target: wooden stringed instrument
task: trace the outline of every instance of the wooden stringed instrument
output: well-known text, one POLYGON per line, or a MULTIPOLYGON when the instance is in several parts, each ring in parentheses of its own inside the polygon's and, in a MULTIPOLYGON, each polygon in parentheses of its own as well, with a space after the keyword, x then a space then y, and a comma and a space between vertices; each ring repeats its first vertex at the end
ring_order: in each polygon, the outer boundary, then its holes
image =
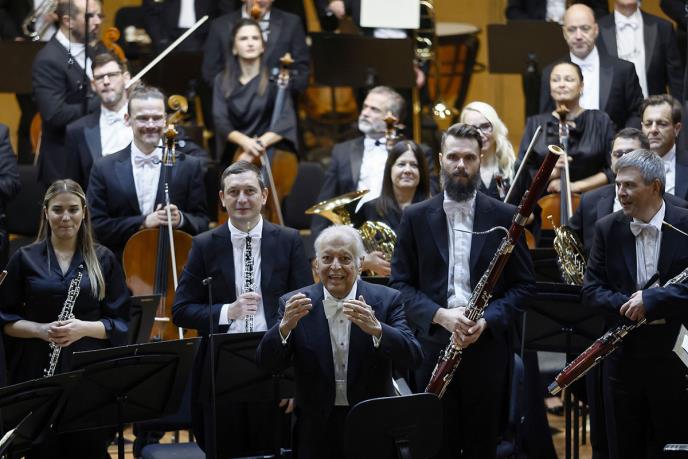
MULTIPOLYGON (((123 264, 128 286, 134 295, 146 295, 157 294, 161 295, 151 335, 152 340, 163 340, 180 339, 196 335, 194 331, 184 331, 172 324, 172 307, 178 282, 178 275, 186 263, 192 242, 192 236, 180 230, 174 229, 169 225, 162 225, 156 228, 143 229, 134 234, 126 243, 123 255, 123 264)), ((174 164, 179 160, 176 153, 176 142, 177 132, 173 124, 180 119, 188 106, 186 99, 179 95, 168 98, 168 106, 176 111, 169 117, 165 133, 165 142, 161 170, 168 221, 171 221, 169 191, 174 164)))

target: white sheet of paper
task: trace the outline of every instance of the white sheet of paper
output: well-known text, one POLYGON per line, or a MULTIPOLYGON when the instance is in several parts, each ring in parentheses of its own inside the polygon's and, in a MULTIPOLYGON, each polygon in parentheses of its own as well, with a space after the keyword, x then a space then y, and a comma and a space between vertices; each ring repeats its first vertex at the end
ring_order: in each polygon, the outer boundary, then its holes
POLYGON ((685 326, 682 325, 680 329, 673 349, 674 353, 678 356, 685 366, 688 367, 688 331, 685 326))
POLYGON ((420 0, 361 0, 361 13, 360 26, 372 28, 418 29, 420 25, 420 0))

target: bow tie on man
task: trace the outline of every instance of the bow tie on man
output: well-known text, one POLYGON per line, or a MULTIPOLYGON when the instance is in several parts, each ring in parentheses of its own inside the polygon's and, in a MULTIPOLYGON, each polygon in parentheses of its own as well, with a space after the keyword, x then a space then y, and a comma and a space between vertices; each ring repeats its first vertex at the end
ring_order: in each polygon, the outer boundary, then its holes
POLYGON ((630 229, 634 236, 640 235, 642 231, 646 231, 647 235, 653 235, 657 233, 658 229, 652 224, 635 221, 630 222, 630 229))
POLYGON ((345 300, 338 300, 334 298, 330 297, 331 298, 324 298, 323 303, 325 315, 328 320, 332 319, 340 309, 342 309, 345 300))
POLYGON ((262 236, 258 233, 245 233, 241 232, 243 233, 235 233, 231 234, 231 238, 232 240, 240 245, 244 245, 246 241, 247 237, 251 237, 252 242, 256 240, 256 239, 260 240, 262 236))
POLYGON ((110 125, 114 125, 124 121, 122 117, 117 113, 113 112, 103 112, 104 118, 106 122, 106 124, 110 125))
POLYGON ((161 159, 158 155, 152 154, 147 156, 139 155, 138 154, 134 156, 134 164, 138 167, 144 167, 146 166, 153 167, 160 163, 161 163, 161 159))
POLYGON ((466 216, 470 215, 473 209, 473 200, 468 200, 461 202, 445 199, 443 202, 443 208, 448 216, 451 216, 459 214, 466 216))
POLYGON ((623 29, 629 28, 635 31, 638 27, 638 23, 635 21, 629 20, 625 20, 623 21, 619 21, 618 26, 620 30, 625 30, 623 29))

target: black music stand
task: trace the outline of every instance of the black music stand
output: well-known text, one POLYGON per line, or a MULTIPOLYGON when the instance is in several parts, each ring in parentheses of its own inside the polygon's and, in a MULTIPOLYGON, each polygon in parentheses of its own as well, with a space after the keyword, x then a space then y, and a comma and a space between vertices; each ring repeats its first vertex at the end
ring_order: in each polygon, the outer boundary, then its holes
POLYGON ((38 42, 26 41, 22 42, 6 41, 0 41, 0 55, 4 57, 8 63, 11 63, 12 70, 8 71, 0 72, 0 92, 4 92, 20 94, 32 94, 32 65, 36 55, 46 44, 43 42, 38 42))
POLYGON ((66 394, 70 392, 81 379, 83 371, 75 371, 46 378, 32 380, 9 386, 0 389, 0 432, 5 436, 0 443, 0 457, 8 450, 17 454, 27 450, 35 443, 39 443, 63 406, 66 394))
MULTIPOLYGON (((265 332, 254 332, 252 333, 218 334, 213 335, 215 363, 215 395, 218 406, 223 403, 241 403, 274 402, 276 423, 280 418, 282 412, 277 402, 282 399, 293 397, 293 374, 289 371, 278 373, 270 373, 259 368, 256 361, 256 350, 265 332)), ((211 391, 210 376, 210 365, 206 362, 203 366, 203 371, 200 381, 200 393, 208 398, 211 391)), ((273 430, 274 436, 274 454, 276 458, 281 457, 281 444, 282 440, 281 429, 279 425, 273 430)), ((206 450, 210 450, 208 440, 217 445, 216 439, 206 439, 206 450)), ((206 428, 206 432, 213 430, 206 428)))
POLYGON ((134 344, 142 344, 148 342, 151 334, 157 309, 160 303, 160 294, 151 295, 133 296, 131 302, 129 328, 129 343, 134 344))
POLYGON ((431 457, 438 453, 442 442, 442 407, 439 399, 435 394, 421 393, 406 396, 378 398, 360 402, 352 408, 347 417, 345 434, 346 456, 352 459, 421 459, 431 457))
POLYGON ((521 74, 523 78, 523 86, 526 102, 526 117, 539 113, 539 98, 541 69, 557 59, 568 55, 568 48, 562 34, 561 26, 555 23, 543 21, 514 21, 507 24, 488 24, 487 28, 488 36, 488 60, 490 73, 521 74))
POLYGON ((74 353, 74 368, 83 368, 83 377, 65 403, 64 408, 55 422, 55 430, 60 433, 108 427, 117 427, 119 432, 118 447, 118 458, 124 459, 123 425, 127 423, 153 419, 176 412, 179 407, 200 338, 166 341, 74 353))
MULTIPOLYGON (((537 293, 526 306, 522 314, 521 335, 521 356, 525 350, 565 353, 567 364, 604 333, 604 316, 599 312, 582 305, 580 301, 580 287, 561 283, 537 282, 537 293)), ((565 458, 578 458, 579 451, 578 438, 578 424, 579 418, 578 405, 573 403, 571 391, 567 389, 564 394, 565 428, 565 458), (573 427, 571 409, 573 405, 573 427), (573 428, 573 442, 571 432, 573 428), (573 444, 573 457, 571 454, 573 444)))

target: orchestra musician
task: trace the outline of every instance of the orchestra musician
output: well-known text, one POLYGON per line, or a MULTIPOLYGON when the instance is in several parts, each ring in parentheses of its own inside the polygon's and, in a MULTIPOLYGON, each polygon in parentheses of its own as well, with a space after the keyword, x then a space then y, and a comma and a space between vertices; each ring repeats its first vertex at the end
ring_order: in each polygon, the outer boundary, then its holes
MULTIPOLYGON (((127 240, 140 229, 157 227, 167 224, 167 215, 164 205, 164 184, 161 179, 161 164, 163 133, 166 124, 165 97, 157 88, 141 86, 134 89, 129 97, 128 110, 125 119, 133 134, 133 141, 123 149, 96 161, 91 170, 88 192, 94 231, 99 241, 110 248, 120 260, 127 240)), ((169 186, 172 226, 193 235, 207 230, 208 222, 201 159, 184 153, 180 147, 173 169, 169 186)))
POLYGON ((260 366, 270 372, 293 365, 296 379, 295 393, 296 413, 294 456, 299 459, 344 458, 344 434, 346 417, 351 407, 364 400, 393 395, 392 367, 414 369, 421 360, 421 349, 406 322, 403 303, 399 292, 384 286, 372 284, 359 279, 361 264, 365 251, 359 234, 353 227, 338 225, 325 229, 315 241, 316 265, 321 282, 283 295, 279 301, 279 320, 267 332, 260 343, 257 355, 260 366))
MULTIPOLYGON (((570 191, 575 193, 588 191, 608 183, 611 173, 609 169, 610 161, 608 149, 614 135, 614 125, 607 114, 603 111, 583 108, 580 103, 582 94, 587 85, 584 87, 583 74, 579 66, 568 61, 559 61, 553 65, 549 77, 549 85, 552 97, 558 106, 564 105, 567 109, 568 139, 567 154, 569 158, 570 191)), ((548 145, 560 143, 560 121, 558 113, 549 111, 528 118, 519 150, 519 157, 522 161, 529 144, 538 126, 542 126, 543 133, 534 145, 531 160, 527 166, 532 178, 548 151, 548 145)), ((560 161, 553 172, 546 192, 553 193, 560 193, 563 161, 560 161)))
POLYGON ((285 97, 281 115, 276 126, 270 127, 278 87, 270 79, 264 61, 265 43, 259 24, 251 19, 241 19, 236 22, 231 38, 231 51, 224 71, 216 76, 213 88, 213 117, 219 137, 230 146, 221 160, 225 164, 231 162, 236 148, 242 151, 236 159, 250 161, 261 156, 271 146, 279 144, 295 152, 298 148, 296 117, 291 97, 285 97))
MULTIPOLYGON (((236 161, 222 173, 219 195, 230 219, 227 223, 195 237, 187 263, 181 275, 173 309, 173 320, 176 325, 197 330, 204 336, 208 335, 209 317, 211 313, 215 333, 244 333, 251 322, 251 331, 264 331, 279 322, 277 307, 279 296, 312 283, 312 277, 301 238, 296 230, 272 224, 261 217, 261 211, 266 202, 268 191, 258 168, 252 164, 244 161, 236 161), (201 281, 212 276, 213 309, 208 307, 208 289, 201 281), (249 267, 246 261, 247 256, 251 261, 249 267)), ((218 450, 224 456, 245 456, 260 450, 271 450, 273 439, 264 433, 274 428, 271 423, 274 406, 265 404, 234 404, 218 408, 218 450)), ((205 447, 204 427, 209 413, 207 402, 193 404, 193 426, 200 446, 205 447)), ((200 376, 201 368, 197 364, 193 378, 200 376)))
POLYGON ((598 221, 582 290, 583 303, 607 313, 607 326, 611 328, 647 319, 646 325, 629 333, 619 348, 603 361, 604 401, 611 459, 630 458, 663 457, 662 450, 666 443, 688 443, 688 431, 684 422, 676 422, 675 413, 684 413, 688 408, 688 381, 685 368, 672 349, 682 321, 682 317, 662 314, 661 305, 668 290, 660 289, 652 292, 652 306, 646 310, 644 300, 649 291, 644 285, 658 272, 661 285, 688 267, 688 253, 683 249, 688 228, 688 210, 674 206, 665 199, 665 169, 663 161, 657 154, 647 150, 636 150, 622 156, 616 163, 616 188, 622 209, 598 221))
MULTIPOLYGON (((95 243, 85 194, 76 182, 68 179, 55 181, 44 195, 39 234, 35 242, 20 249, 13 255, 7 268, 8 274, 0 289, 0 324, 6 337, 7 354, 9 358, 9 383, 13 384, 42 377, 50 362, 51 343, 61 348, 55 374, 70 370, 73 352, 125 345, 128 343, 129 295, 122 270, 113 253, 105 247, 95 243), (57 320, 67 303, 68 287, 80 275, 80 289, 72 304, 75 318, 64 321, 57 320)), ((108 430, 92 431, 57 435, 49 433, 46 442, 34 447, 28 458, 80 457, 107 458, 107 446, 112 437, 108 430)))
POLYGON ((237 24, 241 19, 251 18, 251 8, 254 4, 258 6, 261 12, 258 21, 259 26, 262 33, 264 48, 263 64, 269 73, 275 68, 279 68, 281 59, 284 54, 290 53, 294 62, 293 67, 293 80, 290 85, 290 89, 295 92, 301 92, 305 90, 308 84, 310 64, 310 56, 301 19, 297 16, 272 6, 274 0, 243 0, 243 5, 239 10, 220 16, 211 23, 204 51, 202 70, 203 80, 212 87, 216 81, 216 76, 222 72, 226 65, 226 60, 232 51, 234 31, 237 24))
POLYGON ((92 65, 93 78, 91 86, 95 93, 99 96, 101 103, 98 109, 66 126, 66 147, 68 157, 65 175, 80 184, 84 190, 87 190, 91 167, 96 160, 108 155, 118 152, 130 144, 132 140, 132 129, 125 123, 125 116, 127 112, 128 98, 124 87, 131 77, 126 66, 117 56, 107 51, 94 57, 92 65))
POLYGON ((493 257, 503 237, 501 232, 471 235, 471 231, 484 232, 496 226, 510 227, 516 208, 479 192, 482 136, 474 126, 459 123, 451 126, 443 136, 440 160, 444 193, 421 203, 410 205, 403 213, 393 258, 390 285, 401 292, 409 322, 423 349, 424 360, 416 375, 416 390, 421 391, 426 387, 439 355, 449 343, 450 335, 464 350, 461 364, 442 399, 444 425, 441 458, 495 458, 502 408, 507 399, 506 383, 513 358, 510 334, 513 308, 522 304, 533 293, 535 285, 532 262, 523 237, 517 242, 482 318, 474 323, 463 314, 474 289, 493 257))
POLYGON ((4 267, 6 265, 9 253, 9 238, 7 230, 6 217, 5 211, 7 202, 13 198, 20 190, 21 186, 16 157, 15 157, 10 140, 8 127, 4 124, 0 124, 0 266, 4 267))
MULTIPOLYGON (((425 154, 417 143, 407 140, 401 140, 389 152, 384 168, 382 183, 382 189, 379 197, 365 203, 355 215, 355 219, 362 223, 366 221, 381 221, 389 226, 393 231, 397 232, 403 210, 413 203, 424 201, 430 197, 430 179, 425 154)), ((388 272, 390 267, 388 262, 385 266, 388 272)), ((374 271, 379 274, 377 266, 374 271)))
POLYGON ((59 0, 56 11, 60 24, 59 30, 37 55, 34 61, 32 71, 32 83, 35 100, 42 120, 40 155, 38 160, 39 172, 39 181, 47 188, 54 180, 64 178, 66 161, 65 132, 67 124, 97 109, 100 104, 100 99, 93 94, 89 81, 84 81, 84 64, 88 80, 92 79, 91 59, 88 55, 98 39, 102 16, 101 0, 59 0), (85 34, 86 16, 88 16, 88 33, 85 34), (85 113, 84 111, 84 97, 88 98, 85 113), (88 11, 85 10, 88 2, 88 11))

